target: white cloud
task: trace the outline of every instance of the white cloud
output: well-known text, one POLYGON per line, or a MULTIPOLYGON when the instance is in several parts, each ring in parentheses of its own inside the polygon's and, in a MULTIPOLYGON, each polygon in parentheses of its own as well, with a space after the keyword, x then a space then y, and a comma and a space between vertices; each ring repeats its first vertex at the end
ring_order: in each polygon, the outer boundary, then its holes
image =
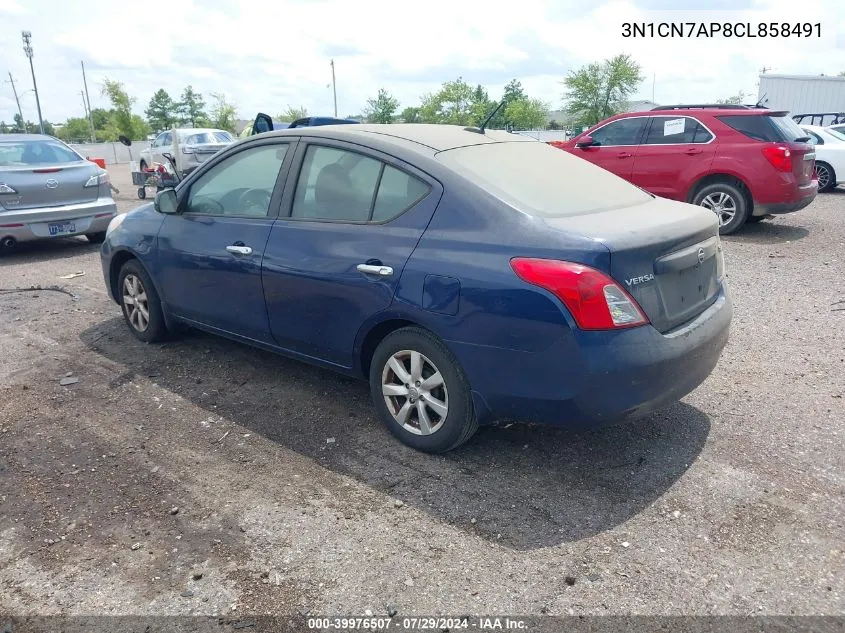
MULTIPOLYGON (((306 106, 313 113, 332 114, 330 57, 336 60, 339 115, 358 113, 381 86, 396 95, 404 105, 417 105, 420 95, 461 74, 470 83, 483 83, 494 96, 511 77, 518 77, 530 94, 560 108, 563 74, 582 65, 621 52, 629 53, 641 64, 646 77, 639 96, 651 98, 651 79, 656 76, 655 99, 660 102, 708 101, 742 91, 754 92, 758 69, 765 66, 782 73, 834 74, 845 70, 845 16, 836 0, 686 0, 695 11, 658 10, 676 4, 670 0, 614 0, 592 5, 572 0, 527 0, 506 11, 491 2, 431 0, 402 7, 385 0, 286 0, 261 5, 230 0, 168 0, 165 10, 94 10, 77 0, 61 4, 51 0, 0 0, 0 51, 17 82, 26 118, 37 119, 29 68, 20 43, 20 30, 32 30, 39 92, 45 118, 55 121, 82 114, 80 59, 86 62, 92 105, 107 105, 99 92, 104 77, 120 80, 137 99, 136 110, 142 112, 153 92, 162 86, 176 97, 187 83, 202 93, 223 92, 236 102, 243 119, 262 109, 276 115, 289 104, 306 106), (622 23, 626 21, 821 22, 822 37, 781 39, 623 38, 622 23)), ((7 83, 0 85, 0 120, 10 120, 17 108, 7 83)))

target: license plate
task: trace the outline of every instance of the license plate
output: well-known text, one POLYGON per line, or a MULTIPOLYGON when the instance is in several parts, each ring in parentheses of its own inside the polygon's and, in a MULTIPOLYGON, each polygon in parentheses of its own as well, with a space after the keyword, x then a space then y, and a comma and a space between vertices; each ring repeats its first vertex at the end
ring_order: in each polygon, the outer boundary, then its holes
POLYGON ((64 222, 62 223, 52 223, 48 225, 49 234, 52 236, 67 234, 76 232, 75 222, 64 222))

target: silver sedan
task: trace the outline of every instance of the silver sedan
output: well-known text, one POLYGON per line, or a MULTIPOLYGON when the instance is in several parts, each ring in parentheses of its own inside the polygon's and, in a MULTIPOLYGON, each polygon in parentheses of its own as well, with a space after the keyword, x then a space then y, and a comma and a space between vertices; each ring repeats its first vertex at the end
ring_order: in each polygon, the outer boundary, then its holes
POLYGON ((19 242, 77 235, 84 235, 92 242, 102 242, 109 223, 116 214, 116 206, 111 194, 109 175, 96 164, 87 160, 63 142, 50 136, 33 134, 0 135, 0 245, 9 249, 19 242))

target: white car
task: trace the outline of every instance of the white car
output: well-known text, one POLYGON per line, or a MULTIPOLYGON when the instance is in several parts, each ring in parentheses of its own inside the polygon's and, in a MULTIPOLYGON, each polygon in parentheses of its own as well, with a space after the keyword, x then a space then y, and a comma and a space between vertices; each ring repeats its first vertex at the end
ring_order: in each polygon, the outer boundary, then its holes
POLYGON ((814 145, 816 156, 816 170, 819 186, 819 192, 826 191, 834 188, 839 184, 845 184, 845 134, 829 127, 806 125, 799 126, 810 136, 810 143, 814 145))
POLYGON ((217 152, 235 141, 229 132, 220 129, 200 128, 186 128, 167 131, 160 133, 147 149, 142 150, 139 157, 139 163, 142 170, 153 167, 155 162, 170 167, 171 163, 163 156, 164 152, 171 154, 176 164, 176 169, 180 177, 184 177, 217 152))

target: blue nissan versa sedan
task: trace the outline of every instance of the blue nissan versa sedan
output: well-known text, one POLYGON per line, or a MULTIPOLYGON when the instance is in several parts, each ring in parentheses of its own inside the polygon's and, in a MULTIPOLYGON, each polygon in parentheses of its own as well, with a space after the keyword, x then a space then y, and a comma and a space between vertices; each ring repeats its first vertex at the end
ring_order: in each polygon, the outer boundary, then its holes
POLYGON ((106 284, 133 334, 143 342, 159 341, 178 324, 185 324, 369 380, 374 404, 385 424, 402 441, 422 451, 443 452, 461 445, 482 424, 504 418, 575 427, 591 427, 632 418, 676 400, 697 387, 713 369, 727 340, 732 316, 716 216, 700 207, 658 198, 588 162, 526 137, 470 127, 415 125, 340 125, 275 131, 253 136, 222 150, 174 189, 161 191, 153 202, 112 220, 101 254, 106 284))

